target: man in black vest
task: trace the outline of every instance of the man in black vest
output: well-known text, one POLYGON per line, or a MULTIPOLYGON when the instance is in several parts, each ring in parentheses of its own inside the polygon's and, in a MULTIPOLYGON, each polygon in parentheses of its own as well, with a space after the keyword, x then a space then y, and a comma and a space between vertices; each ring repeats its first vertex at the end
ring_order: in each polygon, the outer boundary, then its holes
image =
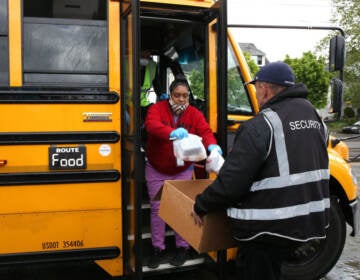
POLYGON ((193 216, 196 224, 202 226, 203 218, 207 213, 226 209, 232 226, 233 236, 239 243, 237 262, 239 275, 239 279, 252 280, 280 279, 282 262, 289 258, 294 250, 305 241, 326 238, 326 230, 329 225, 329 211, 330 205, 328 184, 330 175, 327 149, 327 130, 312 104, 306 98, 308 89, 301 83, 295 84, 295 77, 290 66, 282 62, 273 62, 261 68, 253 81, 248 82, 255 85, 258 102, 261 110, 259 114, 245 123, 237 130, 232 149, 228 155, 216 179, 205 191, 197 196, 194 206, 193 216))

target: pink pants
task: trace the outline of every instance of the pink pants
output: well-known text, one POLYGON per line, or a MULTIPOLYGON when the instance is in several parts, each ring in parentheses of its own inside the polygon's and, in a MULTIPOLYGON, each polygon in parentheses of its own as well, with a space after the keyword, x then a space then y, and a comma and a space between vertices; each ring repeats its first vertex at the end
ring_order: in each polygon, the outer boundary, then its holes
MULTIPOLYGON (((151 211, 150 216, 151 225, 151 229, 152 245, 163 250, 165 249, 165 223, 158 215, 160 201, 154 201, 155 196, 163 185, 165 180, 172 180, 181 179, 188 180, 192 178, 193 168, 190 168, 182 172, 175 175, 171 175, 163 174, 154 169, 147 161, 145 169, 145 175, 150 202, 151 211)), ((176 247, 183 247, 188 248, 189 244, 184 240, 175 232, 176 247)))

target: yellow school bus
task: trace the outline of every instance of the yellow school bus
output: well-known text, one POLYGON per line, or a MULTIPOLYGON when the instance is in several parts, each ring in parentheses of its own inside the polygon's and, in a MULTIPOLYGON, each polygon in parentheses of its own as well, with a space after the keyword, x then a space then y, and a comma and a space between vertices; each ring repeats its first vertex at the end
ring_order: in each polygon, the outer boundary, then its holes
MULTIPOLYGON (((203 112, 225 152, 232 132, 242 122, 258 112, 254 88, 242 85, 251 78, 246 62, 235 40, 227 30, 226 0, 0 0, 0 222, 0 264, 90 261, 99 266, 111 276, 141 279, 148 274, 155 274, 180 269, 164 263, 154 270, 146 266, 151 244, 149 230, 149 208, 144 179, 144 149, 142 139, 143 109, 140 105, 142 74, 140 59, 142 50, 149 50, 157 65, 155 99, 167 92, 170 81, 178 75, 190 76, 195 69, 200 75, 203 88, 201 95, 192 93, 191 102, 203 112), (229 84, 227 77, 229 72, 237 83, 229 84), (237 95, 230 103, 227 97, 237 95)), ((357 189, 347 162, 333 146, 329 144, 331 166, 332 221, 335 226, 325 241, 307 243, 297 261, 284 267, 285 273, 295 279, 311 279, 315 275, 324 275, 333 267, 341 253, 344 244, 347 221, 356 231, 357 189)), ((193 268, 204 262, 213 261, 213 257, 194 254, 181 268, 193 268)), ((197 177, 207 177, 200 167, 197 177)), ((228 250, 228 260, 234 257, 233 250, 228 250)), ((166 238, 173 238, 170 228, 166 238)))

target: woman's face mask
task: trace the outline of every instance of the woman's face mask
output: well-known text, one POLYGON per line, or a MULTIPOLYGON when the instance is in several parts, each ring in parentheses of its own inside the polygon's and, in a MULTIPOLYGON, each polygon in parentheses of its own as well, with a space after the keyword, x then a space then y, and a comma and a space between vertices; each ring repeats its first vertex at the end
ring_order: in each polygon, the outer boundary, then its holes
POLYGON ((172 91, 170 95, 169 102, 173 111, 175 115, 179 115, 186 109, 189 104, 189 93, 188 88, 182 85, 179 85, 172 91))

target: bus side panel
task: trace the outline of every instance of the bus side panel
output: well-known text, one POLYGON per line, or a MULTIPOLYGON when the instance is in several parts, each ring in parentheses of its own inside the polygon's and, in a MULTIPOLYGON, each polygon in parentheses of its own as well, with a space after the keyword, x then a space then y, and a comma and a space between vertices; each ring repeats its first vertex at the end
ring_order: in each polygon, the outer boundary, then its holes
POLYGON ((122 226, 119 217, 121 210, 117 209, 109 209, 105 210, 95 210, 73 211, 38 213, 14 214, 5 214, 0 215, 1 225, 0 254, 32 252, 44 252, 54 250, 63 250, 89 248, 97 248, 114 246, 114 240, 120 241, 122 226))
POLYGON ((17 263, 21 258, 21 262, 90 260, 96 261, 100 260, 99 265, 113 276, 123 275, 122 214, 122 198, 120 164, 120 123, 118 101, 102 101, 106 94, 100 93, 63 93, 58 96, 63 98, 63 103, 57 103, 56 96, 49 93, 50 101, 35 91, 28 91, 22 95, 37 98, 32 104, 30 99, 23 103, 15 98, 23 98, 17 92, 1 93, 2 101, 0 108, 3 114, 0 126, 0 161, 4 164, 0 165, 0 263, 17 263), (59 166, 55 169, 52 165, 53 148, 71 149, 81 147, 85 149, 84 160, 87 164, 80 168, 59 166), (67 97, 83 96, 88 103, 72 103, 67 97), (14 105, 5 100, 9 95, 14 105))
MULTIPOLYGON (((114 251, 111 261, 113 266, 109 272, 114 275, 122 275, 122 252, 121 247, 119 256, 115 256, 119 251, 115 249, 121 242, 122 225, 119 217, 121 214, 121 209, 103 210, 67 211, 61 212, 39 213, 15 214, 0 215, 0 225, 2 229, 0 235, 0 261, 4 258, 11 261, 11 256, 20 254, 26 258, 26 254, 30 255, 37 255, 37 260, 48 261, 51 256, 49 253, 66 251, 70 254, 76 255, 78 251, 90 248, 88 255, 84 255, 85 259, 108 257, 103 251, 107 248, 114 251)), ((70 257, 65 252, 64 256, 70 257)))

